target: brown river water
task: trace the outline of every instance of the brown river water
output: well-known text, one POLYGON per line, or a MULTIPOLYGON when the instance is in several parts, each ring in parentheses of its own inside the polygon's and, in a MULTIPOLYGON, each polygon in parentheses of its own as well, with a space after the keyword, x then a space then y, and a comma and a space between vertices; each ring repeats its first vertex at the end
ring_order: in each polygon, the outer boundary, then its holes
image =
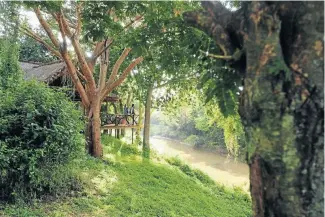
POLYGON ((159 137, 151 137, 150 139, 151 147, 158 153, 170 157, 174 157, 178 156, 182 160, 192 167, 201 170, 207 174, 215 181, 231 187, 236 186, 242 187, 245 191, 249 191, 249 169, 247 164, 230 159, 217 153, 211 152, 204 150, 199 150, 195 149, 190 146, 180 142, 159 137))

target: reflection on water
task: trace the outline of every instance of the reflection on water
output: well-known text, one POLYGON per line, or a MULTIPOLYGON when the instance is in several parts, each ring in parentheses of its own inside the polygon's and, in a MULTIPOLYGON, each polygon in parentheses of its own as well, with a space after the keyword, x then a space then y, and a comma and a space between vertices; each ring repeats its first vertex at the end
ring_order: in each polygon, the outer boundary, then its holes
POLYGON ((199 169, 209 175, 214 181, 230 186, 239 186, 244 188, 244 190, 248 191, 249 185, 249 172, 248 165, 244 163, 234 161, 218 154, 202 150, 193 149, 193 148, 185 144, 180 143, 176 141, 153 137, 149 139, 153 149, 162 154, 172 157, 177 156, 192 167, 199 169))

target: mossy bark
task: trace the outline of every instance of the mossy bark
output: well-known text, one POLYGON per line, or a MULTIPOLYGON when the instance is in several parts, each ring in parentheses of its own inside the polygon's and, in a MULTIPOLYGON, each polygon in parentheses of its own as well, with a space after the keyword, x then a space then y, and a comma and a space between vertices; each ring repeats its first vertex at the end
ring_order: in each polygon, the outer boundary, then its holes
POLYGON ((324 172, 323 168, 324 160, 324 107, 323 103, 324 79, 323 34, 324 2, 243 2, 241 9, 235 12, 228 11, 220 3, 203 3, 208 12, 191 12, 184 15, 186 20, 211 35, 223 49, 224 54, 237 49, 245 51, 239 61, 233 59, 230 63, 243 77, 244 88, 240 101, 240 114, 244 124, 248 143, 248 161, 250 169, 250 182, 254 216, 276 216, 280 217, 324 216, 324 172), (213 19, 222 15, 224 19, 213 19), (220 33, 225 35, 220 39, 220 33))

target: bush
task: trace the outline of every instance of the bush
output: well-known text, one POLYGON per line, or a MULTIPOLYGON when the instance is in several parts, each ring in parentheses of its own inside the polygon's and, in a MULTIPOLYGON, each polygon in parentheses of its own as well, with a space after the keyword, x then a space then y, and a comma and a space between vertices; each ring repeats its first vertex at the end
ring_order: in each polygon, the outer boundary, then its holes
POLYGON ((102 144, 104 145, 104 149, 107 150, 108 153, 112 154, 116 154, 122 156, 140 155, 141 153, 138 148, 137 145, 134 145, 128 144, 124 142, 119 139, 115 138, 111 136, 106 135, 102 135, 102 144))
POLYGON ((199 143, 199 137, 196 135, 191 135, 187 137, 184 142, 189 144, 192 145, 197 146, 199 143))
POLYGON ((76 110, 74 104, 68 101, 65 95, 54 91, 46 87, 42 84, 34 82, 22 82, 14 88, 10 88, 6 90, 0 90, 0 190, 1 192, 0 199, 26 199, 38 197, 45 194, 56 194, 59 192, 64 193, 67 189, 65 188, 75 181, 63 167, 67 164, 79 153, 83 150, 81 130, 83 126, 81 119, 81 113, 76 110))

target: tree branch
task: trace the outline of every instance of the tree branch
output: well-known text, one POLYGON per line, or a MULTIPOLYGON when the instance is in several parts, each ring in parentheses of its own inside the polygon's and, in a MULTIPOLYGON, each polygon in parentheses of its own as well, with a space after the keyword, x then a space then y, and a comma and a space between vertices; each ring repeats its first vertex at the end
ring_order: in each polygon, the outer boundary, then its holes
MULTIPOLYGON (((67 49, 63 47, 61 50, 62 59, 64 60, 67 66, 68 70, 67 70, 70 75, 75 86, 77 90, 80 95, 82 102, 85 108, 87 108, 90 104, 90 102, 87 94, 84 87, 79 79, 77 72, 78 74, 78 72, 76 68, 72 62, 68 54, 67 49)), ((58 22, 61 34, 64 42, 63 44, 66 44, 65 30, 64 29, 62 21, 58 15, 58 22)))
MULTIPOLYGON (((94 50, 92 54, 92 56, 95 56, 104 45, 105 40, 101 41, 100 41, 95 44, 95 46, 94 50)), ((89 67, 92 72, 94 69, 94 67, 96 63, 97 58, 91 57, 87 60, 87 62, 89 67)))
POLYGON ((105 44, 105 48, 104 46, 99 52, 98 50, 95 54, 96 49, 94 52, 94 57, 93 57, 96 62, 96 60, 97 58, 109 48, 110 48, 111 44, 112 46, 113 40, 110 39, 107 44, 106 46, 105 44))
POLYGON ((237 22, 237 18, 236 14, 232 13, 219 2, 202 1, 202 5, 207 11, 202 11, 185 12, 183 15, 185 21, 191 25, 207 33, 215 40, 217 44, 223 52, 224 56, 228 56, 230 54, 234 53, 235 48, 230 40, 229 32, 235 32, 240 30, 240 23, 237 22))
POLYGON ((230 60, 234 57, 230 56, 226 56, 211 54, 210 53, 206 54, 208 53, 202 50, 199 50, 199 51, 207 56, 212 57, 218 59, 230 60))
POLYGON ((82 76, 82 74, 78 69, 77 72, 78 76, 82 78, 85 82, 87 82, 86 78, 85 78, 83 74, 82 76))
POLYGON ((69 36, 75 51, 77 55, 82 72, 86 79, 89 86, 90 95, 94 95, 95 94, 96 86, 94 78, 92 74, 92 72, 89 67, 85 57, 80 46, 79 42, 71 32, 69 28, 68 24, 62 13, 60 13, 58 17, 58 18, 62 24, 63 28, 67 33, 68 37, 69 36))
POLYGON ((132 21, 126 25, 123 29, 124 30, 125 30, 131 26, 132 25, 139 20, 141 20, 142 19, 144 15, 141 15, 137 16, 134 20, 130 20, 132 21))
POLYGON ((106 83, 106 87, 110 86, 114 81, 118 73, 118 71, 120 67, 121 63, 122 64, 126 57, 129 53, 131 50, 131 48, 128 48, 124 49, 124 50, 119 58, 114 65, 111 73, 107 82, 106 83))
POLYGON ((199 50, 199 51, 207 56, 218 59, 230 60, 234 60, 235 61, 239 60, 244 53, 245 49, 241 49, 243 50, 236 50, 233 55, 229 56, 225 56, 212 54, 208 53, 202 50, 199 50))
POLYGON ((60 45, 58 41, 54 35, 52 31, 50 26, 49 25, 46 21, 41 14, 41 12, 39 8, 35 8, 34 11, 39 21, 43 28, 46 32, 48 36, 51 40, 53 44, 56 48, 59 48, 60 45))
POLYGON ((32 38, 44 46, 53 54, 61 59, 62 58, 60 52, 56 50, 52 46, 47 43, 39 36, 35 33, 28 29, 24 27, 19 27, 21 28, 21 32, 28 36, 32 38))
MULTIPOLYGON (((107 49, 101 56, 100 70, 100 74, 98 84, 98 88, 101 92, 105 85, 106 78, 109 65, 109 50, 107 49)), ((107 40, 105 40, 104 46, 106 46, 107 42, 107 40)))
POLYGON ((76 13, 77 21, 77 26, 75 34, 77 38, 78 37, 79 37, 81 30, 82 23, 81 20, 81 9, 83 2, 79 2, 81 3, 77 3, 76 13))
POLYGON ((102 100, 113 90, 123 82, 134 67, 143 61, 143 57, 139 57, 133 61, 123 72, 119 78, 119 79, 112 83, 112 85, 107 85, 107 82, 106 85, 102 92, 101 96, 101 100, 102 100))

